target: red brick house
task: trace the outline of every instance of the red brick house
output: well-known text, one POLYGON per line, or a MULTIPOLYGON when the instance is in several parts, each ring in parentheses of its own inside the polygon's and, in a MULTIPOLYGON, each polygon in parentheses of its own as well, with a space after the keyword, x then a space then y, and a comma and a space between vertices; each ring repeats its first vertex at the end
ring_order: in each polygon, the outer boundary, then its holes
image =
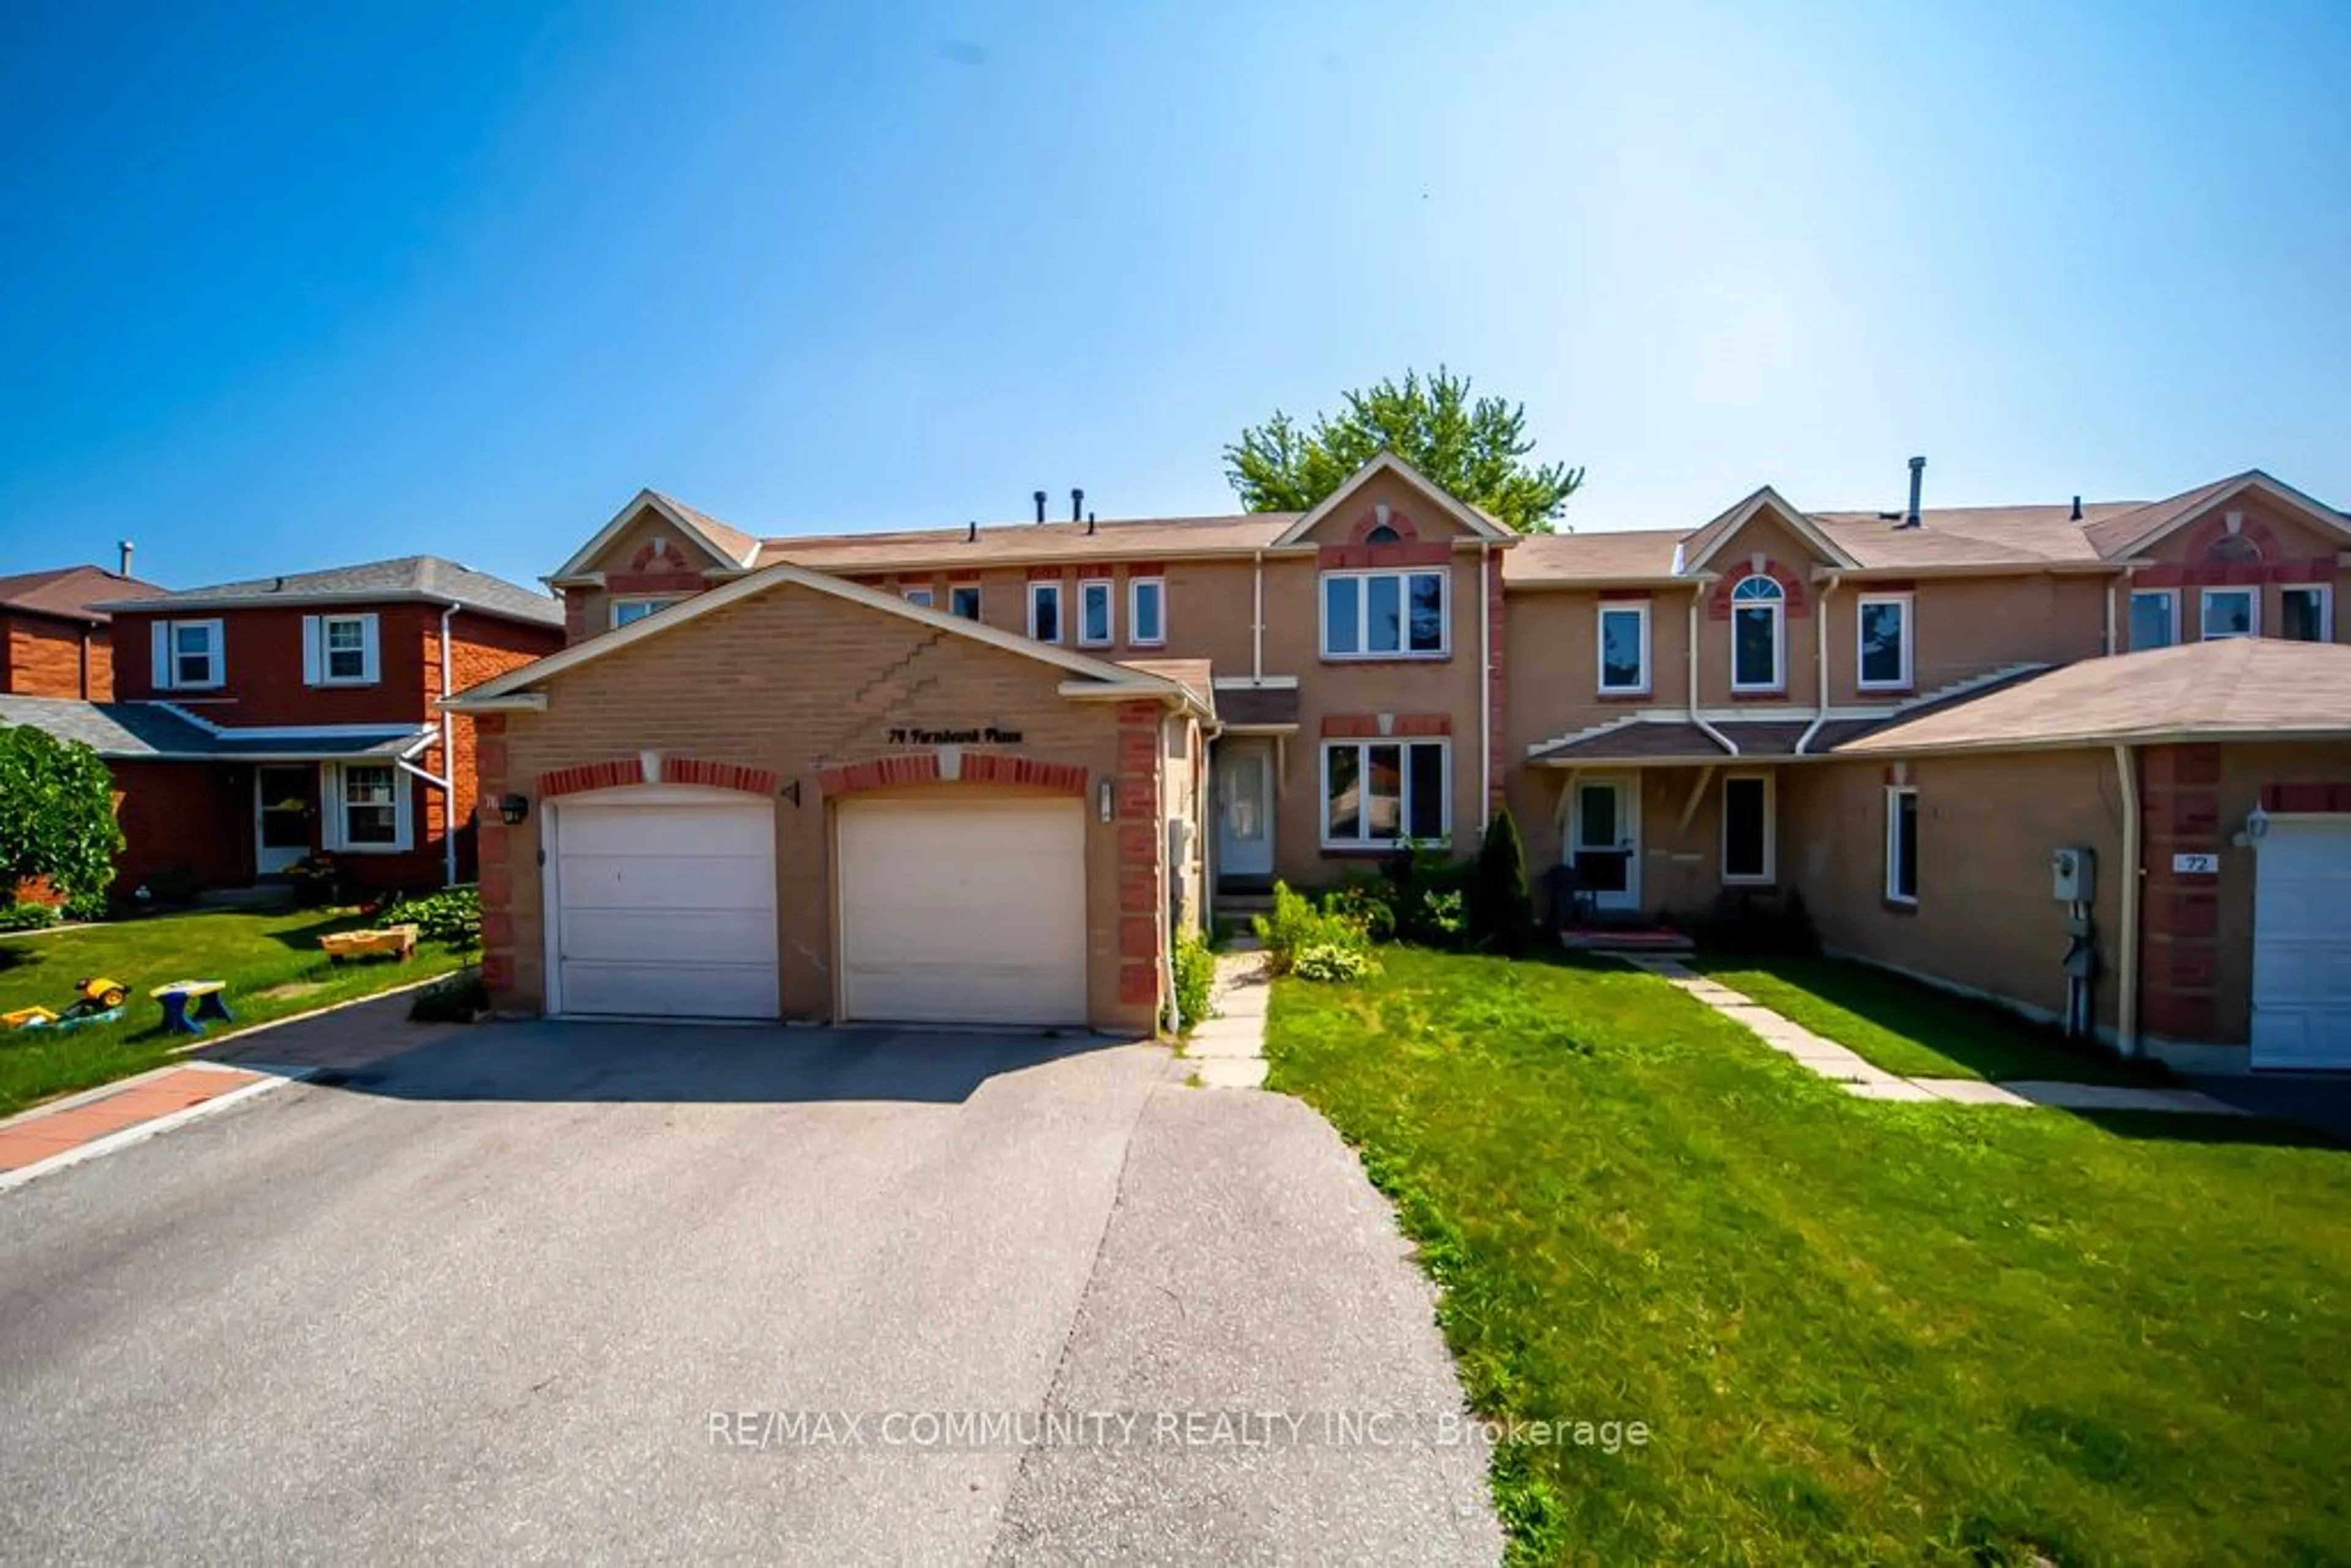
POLYGON ((151 584, 93 566, 74 566, 0 577, 0 693, 106 702, 113 695, 110 613, 95 606, 163 591, 151 584))
POLYGON ((201 886, 242 886, 279 875, 307 856, 331 855, 355 889, 415 888, 465 880, 473 875, 474 733, 470 719, 435 711, 440 698, 554 650, 563 643, 560 607, 547 596, 435 557, 410 558, 104 602, 94 608, 111 615, 112 701, 10 695, 0 698, 0 722, 28 723, 93 746, 111 765, 127 844, 117 882, 124 892, 160 878, 201 886))

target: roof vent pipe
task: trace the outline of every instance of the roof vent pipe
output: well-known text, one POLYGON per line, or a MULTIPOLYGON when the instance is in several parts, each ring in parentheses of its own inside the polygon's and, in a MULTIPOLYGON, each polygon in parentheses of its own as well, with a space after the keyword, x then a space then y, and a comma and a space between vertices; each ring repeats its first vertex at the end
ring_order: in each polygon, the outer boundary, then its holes
POLYGON ((1916 529, 1922 526, 1920 510, 1923 473, 1927 460, 1924 455, 1909 458, 1909 495, 1907 507, 1900 527, 1916 529))
POLYGON ((1096 521, 1094 513, 1089 511, 1086 515, 1086 530, 1088 537, 1093 537, 1096 532, 1096 521))
POLYGON ((1045 522, 1048 496, 1046 490, 1039 489, 1033 492, 1033 498, 1035 513, 1035 521, 1039 524, 1045 522))
POLYGON ((127 579, 131 577, 134 549, 133 541, 127 539, 118 541, 119 561, 118 575, 127 579))
POLYGON ((2077 523, 2083 521, 2082 497, 2077 494, 2073 497, 2070 520, 2077 523))
POLYGON ((1083 520, 1083 505, 1084 490, 1080 487, 1073 487, 1071 492, 1071 504, 1072 507, 1071 520, 1073 523, 1083 520))
POLYGON ((977 522, 975 518, 967 523, 967 543, 977 543, 978 530, 977 522))

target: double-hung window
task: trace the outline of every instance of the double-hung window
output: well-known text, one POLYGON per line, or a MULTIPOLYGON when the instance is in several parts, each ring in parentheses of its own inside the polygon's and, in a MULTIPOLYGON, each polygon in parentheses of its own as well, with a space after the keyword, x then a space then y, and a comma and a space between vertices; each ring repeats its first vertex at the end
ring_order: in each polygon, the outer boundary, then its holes
POLYGON ((303 622, 305 682, 311 685, 351 685, 374 684, 380 677, 379 616, 369 614, 306 616, 303 622))
POLYGON ((2168 647, 2179 641, 2179 633, 2177 596, 2170 590, 2139 590, 2130 594, 2128 648, 2133 651, 2168 647))
POLYGON ((216 689, 225 682, 224 622, 218 620, 198 621, 159 621, 153 624, 152 682, 157 690, 216 689))
POLYGON ((1322 837, 1326 848, 1387 848, 1405 841, 1441 842, 1449 836, 1449 743, 1440 740, 1391 741, 1325 741, 1322 749, 1322 837))
POLYGON ((1917 798, 1916 788, 1897 785, 1886 789, 1885 896, 1893 903, 1913 906, 1918 902, 1918 828, 1917 798))
POLYGON ((903 589, 903 598, 908 604, 926 609, 935 607, 935 593, 932 588, 924 586, 903 589))
POLYGON ((1135 645, 1148 646, 1164 644, 1165 641, 1165 591, 1164 580, 1156 577, 1136 577, 1129 580, 1129 642, 1135 645))
POLYGON ((1603 601, 1598 611, 1598 690, 1604 695, 1646 695, 1650 689, 1649 663, 1649 603, 1614 603, 1603 601))
POLYGON ((632 624, 676 603, 676 599, 639 597, 615 600, 611 605, 612 624, 616 629, 632 624))
POLYGON ((2202 591, 2199 636, 2205 641, 2258 635, 2259 588, 2249 587, 2207 588, 2202 591))
POLYGON ((1392 571, 1339 572, 1324 574, 1322 648, 1324 658, 1378 657, 1442 657, 1448 650, 1447 582, 1443 570, 1392 571))
POLYGON ((404 810, 406 792, 401 772, 393 764, 345 762, 335 770, 333 835, 328 848, 358 852, 391 852, 409 848, 404 810))
POLYGON ((954 616, 976 622, 981 620, 981 590, 977 584, 951 585, 949 591, 949 612, 954 616))
POLYGON ((1106 646, 1114 640, 1114 583, 1109 579, 1085 579, 1079 583, 1080 613, 1079 642, 1083 646, 1106 646))
POLYGON ((1029 583, 1029 634, 1034 640, 1050 644, 1061 642, 1061 584, 1056 580, 1041 580, 1029 583))
POLYGON ((2325 584, 2286 586, 2281 590, 2279 636, 2285 640, 2306 642, 2332 642, 2332 587, 2325 584))
POLYGON ((1909 594, 1865 594, 1857 600, 1858 685, 1863 690, 1907 689, 1913 685, 1913 658, 1910 635, 1912 599, 1909 594))
POLYGON ((1742 579, 1731 591, 1732 664, 1731 689, 1735 692, 1777 692, 1784 687, 1784 591, 1774 579, 1760 573, 1742 579))

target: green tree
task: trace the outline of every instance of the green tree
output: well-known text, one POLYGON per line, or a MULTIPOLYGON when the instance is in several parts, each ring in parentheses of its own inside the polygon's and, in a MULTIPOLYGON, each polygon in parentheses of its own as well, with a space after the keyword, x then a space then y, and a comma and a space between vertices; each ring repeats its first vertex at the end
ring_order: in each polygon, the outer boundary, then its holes
POLYGON ((1347 393, 1337 415, 1318 414, 1311 430, 1280 410, 1223 450, 1228 478, 1250 511, 1307 511, 1331 495, 1359 467, 1384 448, 1392 450, 1452 495, 1481 508, 1518 532, 1547 532, 1583 479, 1583 468, 1528 461, 1535 443, 1525 434, 1524 407, 1492 396, 1472 398, 1470 378, 1452 375, 1443 365, 1426 379, 1416 372, 1347 393))
POLYGON ((110 772, 93 748, 82 743, 60 740, 31 726, 0 727, 0 873, 10 884, 42 876, 68 901, 102 894, 113 877, 113 861, 125 843, 114 812, 110 772))
POLYGON ((1475 867, 1471 907, 1475 936, 1491 950, 1514 956, 1524 952, 1533 930, 1533 905, 1522 841, 1507 807, 1497 813, 1487 830, 1475 867))

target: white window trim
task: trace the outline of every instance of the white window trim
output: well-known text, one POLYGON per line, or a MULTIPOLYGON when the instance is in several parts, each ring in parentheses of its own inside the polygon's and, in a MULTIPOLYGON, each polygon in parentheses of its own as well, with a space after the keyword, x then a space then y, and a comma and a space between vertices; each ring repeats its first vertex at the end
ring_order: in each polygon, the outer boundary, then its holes
MULTIPOLYGON (((1915 836, 1917 786, 1887 786, 1885 791, 1885 812, 1883 894, 1889 902, 1914 907, 1918 904, 1918 891, 1915 886, 1907 894, 1898 891, 1896 884, 1899 863, 1896 841, 1899 820, 1898 799, 1907 796, 1913 800, 1914 840, 1915 836)), ((1915 842, 1913 848, 1914 865, 1917 858, 1915 842)))
POLYGON ((1731 773, 1725 775, 1720 817, 1719 867, 1722 883, 1735 885, 1765 885, 1776 883, 1776 780, 1770 771, 1731 773), (1729 865, 1730 812, 1729 807, 1730 784, 1748 780, 1759 781, 1762 787, 1762 867, 1760 873, 1733 873, 1729 865))
POLYGON ((1059 580, 1040 580, 1029 583, 1028 634, 1032 640, 1058 644, 1064 641, 1067 630, 1061 583, 1059 580), (1050 640, 1040 637, 1038 631, 1039 618, 1038 608, 1041 599, 1049 594, 1054 601, 1057 635, 1050 640))
POLYGON ((905 602, 914 606, 927 609, 935 607, 935 591, 928 587, 916 587, 902 590, 902 595, 905 602))
POLYGON ((2260 586, 2248 584, 2201 588, 2199 595, 2199 641, 2228 640, 2240 636, 2258 638, 2261 634, 2262 596, 2260 586), (2224 632, 2216 637, 2208 631, 2211 601, 2215 595, 2244 595, 2251 604, 2247 631, 2241 632, 2224 632))
POLYGON ((1084 647, 1105 647, 1116 643, 1116 583, 1109 578, 1081 578, 1078 584, 1078 610, 1077 645, 1084 647), (1098 597, 1103 606, 1103 634, 1098 637, 1090 634, 1087 628, 1089 601, 1098 597))
POLYGON ((1595 622, 1595 689, 1602 695, 1615 696, 1646 695, 1651 694, 1651 604, 1647 601, 1603 601, 1599 604, 1595 622), (1629 685, 1611 685, 1607 679, 1607 659, 1606 623, 1610 614, 1633 614, 1638 617, 1639 669, 1636 683, 1629 685))
POLYGON ((1782 587, 1778 599, 1743 601, 1733 597, 1730 602, 1729 653, 1731 692, 1743 694, 1781 693, 1786 690, 1786 595, 1782 587), (1767 683, 1743 683, 1739 679, 1738 627, 1740 614, 1766 611, 1772 620, 1772 678, 1767 683))
POLYGON ((1130 643, 1134 646, 1164 646, 1167 637, 1167 593, 1164 578, 1157 576, 1138 576, 1128 580, 1128 621, 1130 643), (1138 632, 1143 620, 1137 608, 1142 590, 1147 586, 1155 590, 1158 606, 1159 631, 1157 635, 1146 638, 1138 632))
POLYGON ((389 758, 329 764, 326 769, 325 807, 321 841, 324 848, 330 852, 354 854, 393 854, 405 852, 413 849, 413 816, 409 772, 389 758), (354 766, 388 768, 392 779, 395 838, 392 843, 352 843, 348 837, 348 805, 345 789, 345 769, 354 766))
MULTIPOLYGON (((1325 850, 1392 850, 1407 841, 1437 846, 1450 845, 1453 830, 1453 760, 1449 738, 1442 737, 1364 737, 1323 740, 1320 748, 1316 779, 1321 843, 1325 850), (1443 788, 1439 836, 1430 839, 1359 837, 1338 841, 1331 833, 1328 758, 1334 749, 1356 748, 1359 781, 1367 774, 1367 760, 1361 753, 1366 748, 1378 746, 1434 747, 1439 750, 1443 788)), ((1408 826, 1411 819, 1410 783, 1411 769, 1407 760, 1400 769, 1399 819, 1408 826)), ((1368 822, 1368 796, 1359 812, 1359 822, 1368 822)))
POLYGON ((350 687, 374 685, 381 680, 380 617, 373 613, 325 614, 304 617, 305 654, 304 663, 306 684, 312 686, 350 687), (336 675, 333 671, 331 630, 338 624, 355 624, 360 626, 360 673, 357 675, 336 675))
POLYGON ((674 606, 681 601, 674 595, 628 595, 615 597, 610 601, 609 614, 612 629, 618 629, 624 624, 633 624, 633 622, 624 622, 620 615, 623 605, 647 605, 652 607, 646 613, 651 614, 674 606))
MULTIPOLYGON (((2176 646, 2183 640, 2180 618, 2180 594, 2174 589, 2133 589, 2129 594, 2134 620, 2136 601, 2142 598, 2162 598, 2167 603, 2170 640, 2165 646, 2176 646)), ((2135 639, 2130 644, 2130 651, 2140 651, 2135 639)), ((2129 623, 2126 620, 2126 632, 2129 632, 2129 623)))
POLYGON ((1863 593, 1856 599, 1855 623, 1856 689, 1864 691, 1907 691, 1915 686, 1914 665, 1915 617, 1914 594, 1906 592, 1863 593), (1897 678, 1873 680, 1865 675, 1865 617, 1869 607, 1889 604, 1900 607, 1900 667, 1897 678))
POLYGON ((981 585, 977 583, 951 583, 948 588, 946 609, 950 614, 959 614, 954 608, 956 595, 965 592, 971 593, 973 601, 973 613, 967 618, 976 622, 983 619, 984 597, 981 585))
POLYGON ((2334 628, 2335 608, 2333 585, 2322 582, 2295 582, 2280 585, 2282 613, 2283 594, 2294 592, 2310 592, 2317 595, 2320 635, 2318 642, 2334 643, 2334 628))
MULTIPOLYGON (((1409 567, 1322 572, 1317 586, 1320 658, 1328 661, 1442 660, 1451 658, 1451 575, 1447 567, 1409 567), (1439 646, 1433 650, 1415 650, 1406 645, 1395 650, 1333 651, 1331 643, 1329 584, 1335 580, 1352 580, 1361 583, 1379 578, 1396 579, 1404 617, 1400 630, 1407 645, 1410 635, 1409 580, 1419 575, 1436 576, 1439 584, 1439 646)), ((1356 642, 1366 643, 1364 608, 1368 600, 1368 591, 1359 586, 1356 596, 1356 642)))
POLYGON ((153 622, 153 655, 151 666, 152 683, 155 689, 164 691, 216 690, 225 685, 225 622, 219 619, 161 620, 153 622), (200 681, 185 681, 179 678, 178 631, 183 628, 203 628, 206 633, 210 678, 200 681))

